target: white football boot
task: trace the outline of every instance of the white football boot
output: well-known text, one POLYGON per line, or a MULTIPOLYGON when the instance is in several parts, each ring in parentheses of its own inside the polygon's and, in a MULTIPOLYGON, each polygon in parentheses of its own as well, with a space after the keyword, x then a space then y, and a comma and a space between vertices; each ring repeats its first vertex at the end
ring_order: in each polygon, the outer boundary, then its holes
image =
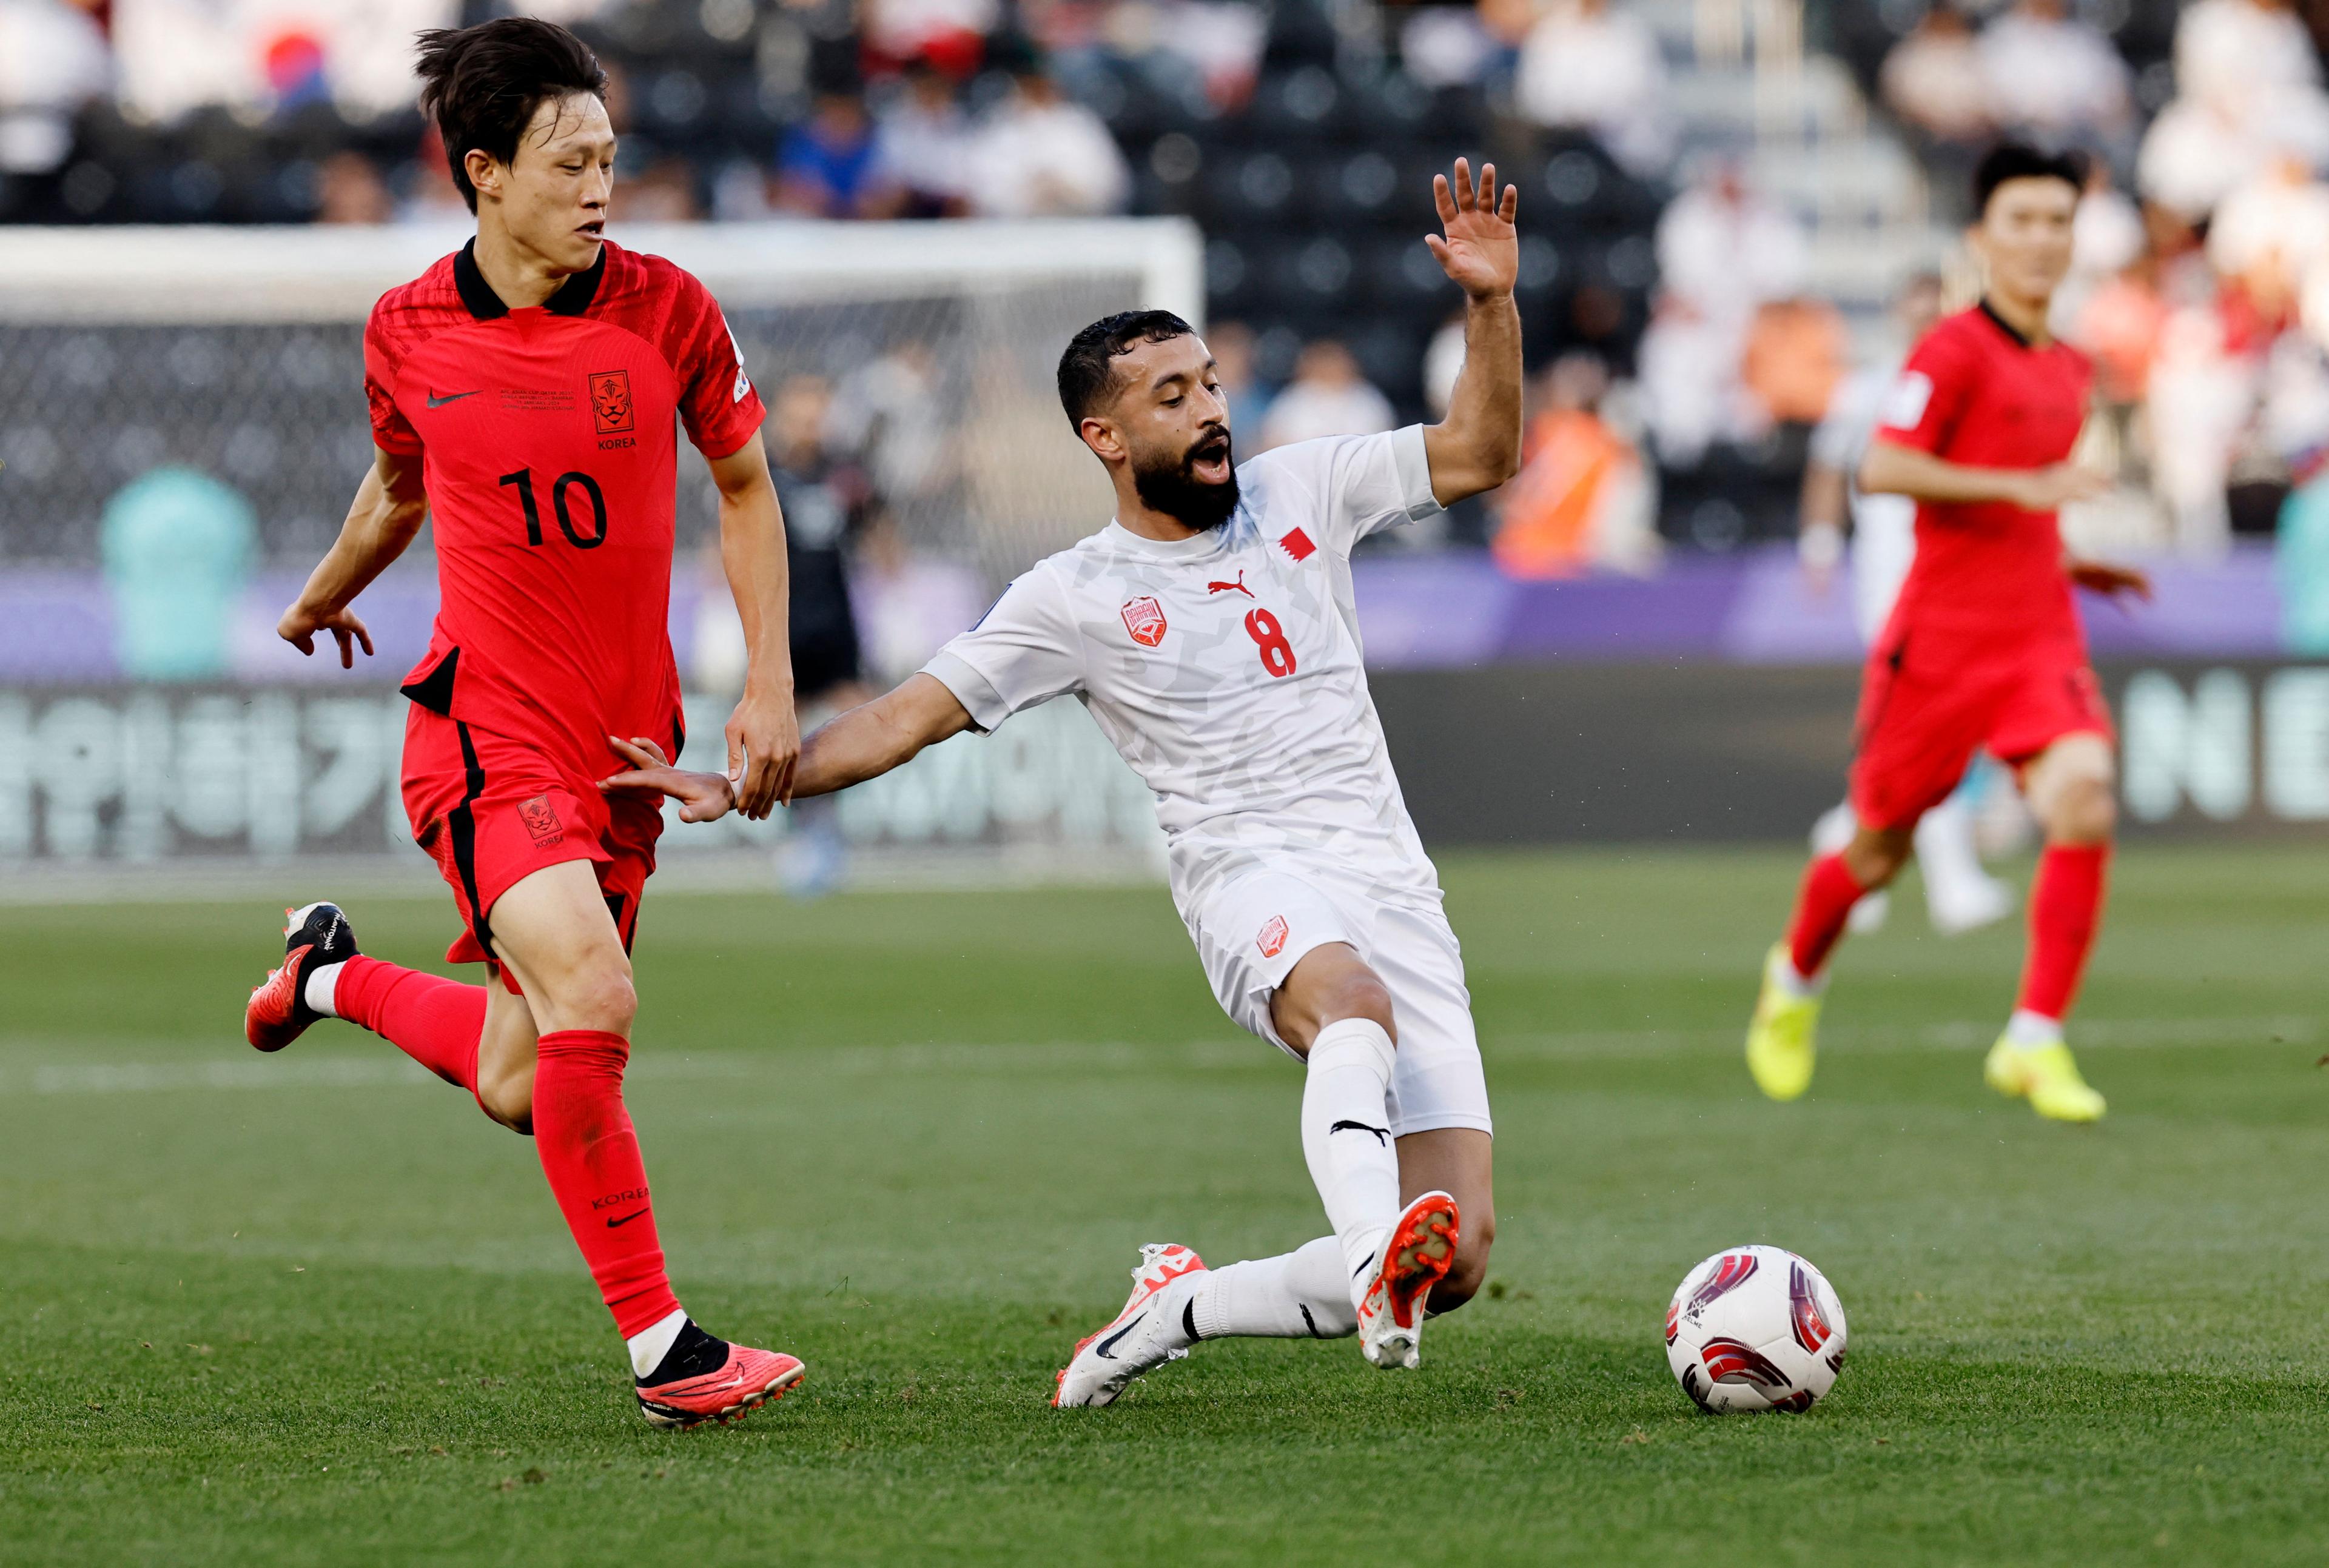
POLYGON ((1173 1282, 1206 1270, 1202 1259, 1192 1249, 1174 1244, 1152 1244, 1143 1246, 1140 1264, 1132 1272, 1134 1288, 1122 1310, 1106 1325, 1078 1343, 1068 1366, 1058 1372, 1054 1407, 1104 1406, 1113 1403, 1132 1381, 1158 1366, 1188 1355, 1184 1327, 1162 1299, 1173 1282))
POLYGON ((1416 1368, 1419 1363, 1419 1341, 1429 1291, 1447 1274, 1455 1260, 1461 1220, 1456 1199, 1442 1190, 1422 1194, 1405 1209, 1385 1244, 1377 1271, 1358 1309, 1358 1332, 1362 1354, 1370 1364, 1385 1370, 1416 1368))

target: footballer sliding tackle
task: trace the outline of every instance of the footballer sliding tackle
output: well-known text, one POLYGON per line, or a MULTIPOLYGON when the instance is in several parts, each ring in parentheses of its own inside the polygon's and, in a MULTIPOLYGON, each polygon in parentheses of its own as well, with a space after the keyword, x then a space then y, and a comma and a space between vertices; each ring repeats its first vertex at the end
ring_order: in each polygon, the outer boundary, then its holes
MULTIPOLYGON (((1405 809, 1362 663, 1348 560, 1358 542, 1503 484, 1519 463, 1522 381, 1514 190, 1460 160, 1433 185, 1442 230, 1425 242, 1466 297, 1466 362, 1442 424, 1288 445, 1238 464, 1224 390, 1202 339, 1180 317, 1154 309, 1109 316, 1079 332, 1061 359, 1057 380, 1065 417, 1113 482, 1115 520, 1014 580, 984 619, 891 692, 834 718, 805 743, 792 784, 796 796, 821 795, 881 775, 965 728, 987 733, 1028 707, 1072 695, 1155 794, 1168 845, 1170 887, 1218 1000, 1232 1019, 1305 1065, 1299 1135, 1331 1231, 1287 1254, 1212 1268, 1177 1243, 1146 1246, 1123 1310, 1077 1346, 1057 1382, 1056 1405, 1102 1405, 1202 1339, 1234 1335, 1358 1338, 1364 1359, 1381 1368, 1417 1366, 1426 1313, 1457 1308, 1479 1288, 1493 1237, 1492 1123, 1458 945, 1443 913, 1439 881, 1405 809)), ((612 742, 638 765, 601 786, 618 803, 655 791, 678 798, 683 820, 711 820, 735 803, 731 779, 671 767, 659 735, 612 742)))

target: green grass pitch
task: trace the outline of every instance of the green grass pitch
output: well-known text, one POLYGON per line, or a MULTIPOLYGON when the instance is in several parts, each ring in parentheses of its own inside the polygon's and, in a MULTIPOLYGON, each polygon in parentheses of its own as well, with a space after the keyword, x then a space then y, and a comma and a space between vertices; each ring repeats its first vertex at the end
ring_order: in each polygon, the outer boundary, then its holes
MULTIPOLYGON (((1046 1407, 1064 1350, 1118 1304, 1138 1243, 1178 1238, 1220 1262, 1288 1248, 1324 1228, 1296 1141, 1297 1071, 1220 1018, 1161 889, 860 895, 803 908, 769 897, 658 897, 637 953, 644 1007, 631 1092, 681 1296, 712 1327, 804 1355, 810 1380, 737 1429, 662 1434, 636 1416, 617 1343, 524 1143, 368 1035, 327 1024, 277 1059, 241 1047, 237 1010, 273 945, 275 904, 0 909, 0 1563, 2317 1563, 2329 1554, 2328 1199, 2328 913, 2315 850, 2157 848, 2127 851, 2074 1039, 2112 1114, 2089 1131, 2048 1126, 1982 1088, 1979 1056, 2009 1008, 2019 929, 1935 940, 1912 894, 1840 960, 1820 1080, 1798 1105, 1760 1102, 1737 1057, 1758 961, 1790 894, 1797 857, 1768 851, 1449 857, 1450 914, 1466 944, 1498 1117, 1500 1238, 1490 1293, 1433 1328, 1419 1376, 1375 1374, 1348 1343, 1214 1343, 1099 1413, 1046 1407), (1671 1288, 1706 1253, 1747 1239, 1794 1247, 1830 1274, 1851 1316, 1852 1362, 1830 1401, 1804 1417, 1702 1417, 1671 1384, 1657 1332, 1671 1288)), ((369 951, 429 962, 452 929, 443 900, 351 900, 369 951)))

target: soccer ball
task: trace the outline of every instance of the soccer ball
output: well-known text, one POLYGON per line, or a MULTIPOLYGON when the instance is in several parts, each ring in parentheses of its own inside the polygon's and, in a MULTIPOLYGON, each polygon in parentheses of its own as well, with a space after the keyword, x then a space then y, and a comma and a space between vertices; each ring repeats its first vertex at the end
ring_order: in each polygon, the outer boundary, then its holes
POLYGON ((1829 1391, 1843 1364, 1847 1334, 1845 1316, 1829 1282, 1809 1263, 1791 1253, 1768 1245, 1741 1245, 1721 1251, 1690 1271, 1678 1288, 1665 1315, 1665 1342, 1669 1364, 1683 1392, 1706 1412, 1805 1411, 1829 1391))

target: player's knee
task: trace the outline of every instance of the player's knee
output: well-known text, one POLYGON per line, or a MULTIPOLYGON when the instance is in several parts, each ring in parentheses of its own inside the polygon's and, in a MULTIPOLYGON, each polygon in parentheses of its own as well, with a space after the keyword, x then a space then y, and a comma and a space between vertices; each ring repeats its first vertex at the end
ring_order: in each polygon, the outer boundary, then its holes
POLYGON ((636 993, 627 964, 597 966, 571 979, 550 1000, 558 1028, 599 1031, 627 1037, 638 1009, 636 993))
POLYGON ((1321 1027, 1339 1021, 1360 1019, 1374 1022, 1397 1041, 1391 993, 1383 981, 1370 969, 1361 966, 1338 978, 1321 1003, 1321 1027))
POLYGON ((2067 784, 2061 790, 2046 825, 2050 840, 2078 844, 2101 843, 2109 840, 2116 831, 2117 814, 2114 784, 2107 775, 2083 776, 2067 784))
POLYGON ((1913 831, 1862 828, 1843 852, 1846 866, 1860 887, 1872 890, 1888 885, 1897 877, 1912 852, 1913 831))

